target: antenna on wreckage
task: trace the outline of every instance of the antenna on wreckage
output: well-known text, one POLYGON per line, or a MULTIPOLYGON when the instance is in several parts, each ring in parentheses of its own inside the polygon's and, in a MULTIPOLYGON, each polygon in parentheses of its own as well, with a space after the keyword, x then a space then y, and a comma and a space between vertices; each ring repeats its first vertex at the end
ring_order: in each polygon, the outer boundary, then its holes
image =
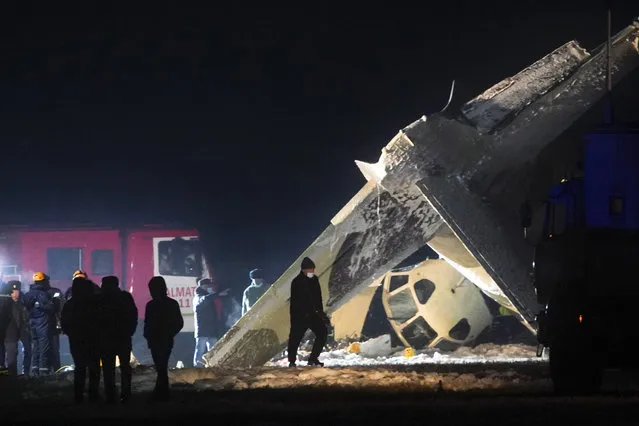
POLYGON ((448 100, 444 107, 440 110, 440 113, 445 111, 449 106, 450 105, 453 98, 455 85, 455 80, 452 81, 452 82, 448 100))
POLYGON ((612 70, 611 66, 612 46, 611 34, 612 20, 612 0, 606 0, 607 16, 607 27, 606 50, 606 100, 604 121, 606 125, 613 125, 613 111, 612 88, 612 70))

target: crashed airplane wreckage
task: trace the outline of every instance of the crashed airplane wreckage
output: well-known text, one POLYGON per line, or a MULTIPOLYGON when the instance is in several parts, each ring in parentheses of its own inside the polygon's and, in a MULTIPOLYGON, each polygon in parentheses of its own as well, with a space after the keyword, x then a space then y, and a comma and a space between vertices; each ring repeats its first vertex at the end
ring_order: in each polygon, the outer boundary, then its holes
MULTIPOLYGON (((517 313, 533 329, 538 306, 529 274, 532 251, 522 238, 518 212, 524 195, 518 196, 518 181, 512 178, 537 157, 542 149, 555 140, 605 95, 606 46, 589 53, 575 41, 570 41, 515 75, 502 81, 462 106, 458 114, 442 112, 418 120, 399 132, 384 149, 377 164, 357 163, 368 182, 331 221, 329 226, 273 285, 247 314, 204 357, 208 366, 248 367, 262 365, 283 349, 288 338, 290 282, 298 273, 302 257, 309 256, 316 263, 327 313, 332 313, 414 252, 427 244, 464 276, 501 304, 517 313)), ((635 22, 614 36, 611 43, 612 81, 615 85, 639 65, 639 23, 635 22)))

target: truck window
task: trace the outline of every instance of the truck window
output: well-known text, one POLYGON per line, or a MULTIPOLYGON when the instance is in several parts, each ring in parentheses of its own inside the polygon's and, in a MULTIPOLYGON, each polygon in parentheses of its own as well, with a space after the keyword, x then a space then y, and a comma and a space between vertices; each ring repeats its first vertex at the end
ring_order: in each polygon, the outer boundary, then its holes
POLYGON ((114 274, 114 254, 113 250, 103 249, 93 250, 91 254, 91 271, 92 275, 101 276, 114 274))
POLYGON ((51 280, 71 280, 74 271, 81 269, 82 259, 82 248, 47 248, 47 269, 46 273, 50 276, 51 280))
POLYGON ((178 237, 172 240, 166 241, 162 241, 158 243, 158 262, 160 275, 174 276, 201 277, 201 253, 199 241, 195 240, 186 240, 178 237))

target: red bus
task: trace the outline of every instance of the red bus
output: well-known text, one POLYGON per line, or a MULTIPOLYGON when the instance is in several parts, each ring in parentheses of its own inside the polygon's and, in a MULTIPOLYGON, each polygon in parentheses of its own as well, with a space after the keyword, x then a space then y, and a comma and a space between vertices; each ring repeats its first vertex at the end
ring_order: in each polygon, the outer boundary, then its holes
POLYGON ((160 275, 165 278, 170 296, 180 303, 185 323, 183 332, 193 332, 193 317, 192 302, 197 282, 199 278, 210 278, 210 269, 203 253, 198 230, 174 228, 160 225, 147 225, 134 228, 99 227, 88 225, 81 226, 49 227, 9 226, 0 227, 0 267, 3 281, 19 279, 25 287, 32 283, 33 272, 44 271, 51 279, 51 285, 65 291, 71 284, 73 272, 78 269, 86 271, 90 279, 99 284, 102 277, 113 274, 120 278, 121 287, 133 294, 141 319, 144 314, 145 305, 150 299, 147 285, 150 277, 160 275))

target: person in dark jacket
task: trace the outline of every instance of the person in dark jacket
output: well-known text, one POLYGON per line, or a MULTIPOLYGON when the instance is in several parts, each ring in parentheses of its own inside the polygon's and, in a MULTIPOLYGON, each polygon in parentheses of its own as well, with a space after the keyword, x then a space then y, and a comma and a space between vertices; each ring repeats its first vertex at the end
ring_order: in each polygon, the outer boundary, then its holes
POLYGON ((34 282, 30 287, 29 291, 25 296, 25 305, 30 313, 30 324, 32 332, 33 342, 33 372, 40 375, 47 374, 50 368, 51 343, 56 321, 55 316, 55 304, 51 297, 50 290, 49 277, 42 272, 36 272, 33 277, 34 282))
POLYGON ((315 264, 310 258, 306 257, 302 261, 300 274, 294 278, 291 284, 290 311, 290 319, 291 325, 288 346, 288 358, 290 367, 296 366, 298 348, 305 333, 309 328, 315 335, 315 340, 307 365, 324 366, 319 360, 319 356, 326 342, 328 333, 326 324, 329 317, 324 313, 320 283, 315 273, 315 264))
MULTIPOLYGON (((15 342, 16 362, 17 363, 18 342, 22 342, 22 367, 21 374, 29 376, 31 372, 32 352, 32 346, 31 331, 29 313, 24 304, 25 297, 22 291, 22 282, 15 280, 7 282, 6 294, 9 294, 14 302, 13 311, 14 316, 7 331, 7 335, 5 341, 15 342)), ((13 348, 10 342, 7 346, 7 357, 11 359, 13 348)), ((9 359, 8 366, 12 361, 9 359)))
POLYGON ((20 299, 21 282, 17 281, 10 281, 6 286, 4 293, 8 293, 12 300, 12 315, 11 320, 7 328, 4 343, 6 352, 7 366, 10 375, 17 376, 18 356, 18 342, 22 341, 24 346, 24 356, 23 365, 24 371, 28 372, 30 367, 30 360, 31 352, 26 343, 30 344, 30 339, 25 339, 25 336, 30 335, 29 319, 29 315, 24 305, 20 299))
POLYGON ((168 297, 166 283, 163 277, 157 276, 151 279, 148 285, 152 300, 147 303, 145 312, 144 335, 152 355, 157 374, 157 378, 153 398, 157 401, 165 401, 169 399, 168 363, 173 346, 174 338, 181 330, 184 324, 179 305, 177 301, 168 297))
POLYGON ((63 292, 59 289, 51 286, 48 291, 49 297, 53 301, 54 309, 54 323, 52 326, 51 340, 49 360, 51 371, 56 372, 61 368, 60 351, 61 318, 61 314, 65 299, 63 292))
POLYGON ((197 367, 202 365, 202 356, 209 351, 210 351, 217 341, 221 321, 218 317, 218 311, 216 307, 214 289, 212 280, 206 278, 198 281, 198 285, 193 302, 193 308, 195 316, 194 332, 195 342, 195 349, 194 353, 193 366, 197 367))
POLYGON ((4 368, 6 359, 5 355, 6 351, 4 343, 7 329, 12 319, 13 303, 10 295, 7 289, 6 284, 0 281, 0 352, 0 369, 4 368))
MULTIPOLYGON (((88 275, 82 270, 76 270, 73 274, 72 279, 78 278, 82 278, 89 281, 91 284, 94 291, 96 295, 100 293, 100 286, 99 286, 88 278, 88 275)), ((72 296, 72 286, 70 286, 64 293, 64 301, 69 300, 72 296)))
POLYGON ((108 403, 114 403, 116 390, 115 379, 116 356, 120 361, 121 384, 120 401, 125 404, 131 397, 131 375, 130 356, 132 349, 132 337, 135 332, 137 325, 138 312, 131 294, 119 288, 119 279, 113 275, 102 278, 101 293, 99 300, 99 348, 104 378, 105 393, 108 403))
POLYGON ((217 312, 217 316, 220 325, 217 336, 218 340, 241 318, 241 304, 232 296, 230 288, 221 289, 221 288, 217 282, 213 281, 212 284, 215 304, 217 312))
POLYGON ((74 372, 74 395, 76 403, 83 403, 84 393, 87 369, 89 373, 89 399, 96 402, 99 398, 99 381, 100 377, 99 360, 97 347, 99 335, 96 331, 99 325, 97 315, 98 315, 96 299, 92 283, 82 278, 73 279, 72 289, 73 296, 63 307, 61 320, 62 330, 69 338, 69 344, 75 367, 74 372))

